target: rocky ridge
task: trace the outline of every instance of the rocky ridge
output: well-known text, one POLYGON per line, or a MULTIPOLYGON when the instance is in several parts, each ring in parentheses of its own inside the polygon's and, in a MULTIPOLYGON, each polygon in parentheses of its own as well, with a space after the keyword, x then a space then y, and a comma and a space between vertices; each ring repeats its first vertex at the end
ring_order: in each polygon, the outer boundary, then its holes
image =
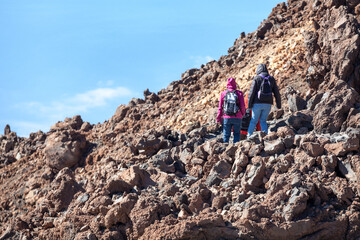
POLYGON ((0 138, 0 239, 356 239, 360 237, 360 95, 360 5, 357 0, 289 1, 276 6, 255 32, 241 35, 228 50, 228 54, 197 69, 191 69, 182 74, 181 80, 172 82, 167 88, 155 93, 145 90, 143 99, 133 99, 126 105, 119 106, 112 118, 102 124, 92 125, 75 116, 55 124, 48 133, 32 133, 29 138, 20 138, 8 128, 0 138), (246 92, 249 88, 258 63, 267 63, 270 72, 277 80, 284 103, 284 109, 273 109, 268 119, 271 133, 266 136, 260 133, 236 144, 224 145, 215 119, 219 93, 225 88, 227 77, 235 77, 241 89, 246 92))

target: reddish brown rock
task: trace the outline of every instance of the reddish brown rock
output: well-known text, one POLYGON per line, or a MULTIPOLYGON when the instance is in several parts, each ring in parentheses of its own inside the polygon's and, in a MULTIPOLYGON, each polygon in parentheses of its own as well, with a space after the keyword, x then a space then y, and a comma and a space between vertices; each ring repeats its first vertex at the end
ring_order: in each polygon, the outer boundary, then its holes
POLYGON ((235 239, 241 236, 236 229, 229 229, 225 227, 225 223, 223 217, 220 215, 212 213, 203 213, 193 219, 190 219, 183 222, 179 222, 174 219, 170 219, 164 222, 165 223, 160 223, 158 228, 151 227, 147 228, 144 234, 147 238, 151 239, 156 238, 167 238, 174 239, 178 238, 189 239, 218 239, 220 238, 235 239), (200 227, 203 231, 198 231, 200 227))
POLYGON ((277 135, 283 138, 290 137, 288 136, 293 136, 295 135, 294 131, 290 128, 286 126, 284 127, 280 127, 277 131, 277 135))
POLYGON ((129 216, 132 222, 133 226, 133 230, 130 235, 130 237, 136 238, 144 234, 145 229, 151 225, 157 220, 159 220, 164 216, 168 215, 170 212, 170 207, 167 203, 157 200, 153 198, 147 198, 143 197, 137 201, 129 216))
POLYGON ((47 163, 50 167, 59 170, 66 167, 72 167, 77 164, 80 160, 83 152, 86 147, 86 141, 83 135, 71 132, 65 132, 65 134, 55 133, 49 136, 46 140, 45 144, 44 153, 46 157, 47 163))
POLYGON ((4 129, 4 134, 5 136, 10 134, 11 132, 11 130, 10 125, 7 124, 4 129))
POLYGON ((360 145, 359 140, 356 135, 356 137, 350 138, 343 142, 331 143, 325 144, 325 148, 328 152, 336 155, 337 156, 344 156, 348 153, 354 151, 359 151, 359 149, 360 145))
POLYGON ((321 164, 323 167, 325 169, 330 171, 334 171, 336 166, 338 165, 338 159, 337 157, 333 155, 328 156, 324 155, 326 156, 321 156, 321 164))
POLYGON ((130 187, 133 187, 135 186, 142 187, 149 185, 154 184, 152 180, 150 179, 149 175, 145 170, 141 169, 137 166, 132 166, 132 167, 120 173, 119 178, 123 180, 126 183, 122 186, 125 186, 125 190, 128 190, 130 185, 130 187), (125 184, 127 183, 128 185, 125 184))
POLYGON ((247 155, 241 152, 242 151, 237 151, 236 154, 234 163, 233 163, 231 171, 234 177, 236 177, 242 172, 244 167, 246 167, 249 161, 247 155))
POLYGON ((128 216, 135 204, 137 200, 137 196, 133 194, 129 194, 123 199, 109 210, 104 218, 105 224, 105 226, 109 228, 113 225, 119 223, 125 224, 129 222, 129 216, 128 216))
POLYGON ((355 239, 359 236, 360 159, 359 155, 360 135, 359 125, 360 55, 358 27, 359 19, 359 6, 357 0, 299 1, 290 0, 274 7, 270 15, 255 32, 241 35, 228 50, 228 54, 194 69, 187 70, 180 79, 156 93, 145 90, 143 99, 133 97, 127 105, 120 105, 110 120, 95 125, 85 122, 78 116, 56 123, 49 132, 32 133, 29 138, 22 138, 9 131, 0 137, 0 239, 7 239, 261 239, 355 239), (282 109, 272 109, 269 118, 269 134, 258 132, 248 139, 234 144, 222 144, 220 127, 215 121, 220 92, 225 88, 227 77, 235 77, 240 89, 245 93, 249 90, 258 61, 267 63, 270 74, 276 78, 282 99, 282 109))
POLYGON ((264 143, 264 151, 269 155, 279 154, 285 150, 285 146, 281 139, 278 139, 270 142, 266 141, 264 143))
POLYGON ((78 192, 83 190, 79 184, 75 181, 74 176, 72 172, 69 168, 63 168, 57 175, 51 185, 52 191, 50 191, 47 198, 51 201, 52 205, 54 205, 54 209, 56 212, 59 211, 66 209, 73 199, 74 195, 78 192))
POLYGON ((222 209, 224 205, 226 202, 226 197, 222 196, 218 196, 214 198, 212 202, 212 207, 216 209, 222 209))
POLYGON ((263 184, 263 178, 265 174, 265 165, 262 158, 260 157, 256 157, 252 159, 252 163, 247 166, 244 178, 243 177, 241 185, 242 183, 243 188, 250 190, 253 190, 259 187, 263 184))
POLYGON ((128 183, 120 179, 115 180, 115 179, 111 180, 110 181, 105 188, 105 189, 109 191, 110 194, 117 193, 129 192, 132 188, 128 183))
POLYGON ((308 154, 313 157, 316 157, 322 155, 324 152, 324 148, 318 143, 309 142, 305 142, 301 144, 301 148, 308 154))
POLYGON ((346 131, 347 128, 355 128, 359 129, 360 127, 360 110, 354 108, 350 110, 346 121, 343 125, 342 128, 343 131, 346 131))
POLYGON ((329 92, 324 94, 321 102, 317 105, 315 109, 314 126, 316 131, 325 133, 332 133, 336 132, 340 130, 342 125, 345 121, 349 110, 353 107, 356 102, 359 102, 360 98, 358 93, 354 90, 350 88, 345 82, 339 81, 334 89, 329 92), (328 116, 325 118, 322 116, 328 116))

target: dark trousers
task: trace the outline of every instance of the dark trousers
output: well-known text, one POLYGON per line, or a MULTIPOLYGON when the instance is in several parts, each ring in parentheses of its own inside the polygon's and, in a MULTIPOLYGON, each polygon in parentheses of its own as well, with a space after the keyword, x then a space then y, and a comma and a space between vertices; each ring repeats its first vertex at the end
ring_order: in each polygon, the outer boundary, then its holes
POLYGON ((224 143, 228 143, 230 138, 231 132, 232 128, 233 130, 233 134, 234 136, 233 143, 240 141, 240 137, 241 125, 242 119, 238 118, 224 118, 223 121, 223 139, 224 143))

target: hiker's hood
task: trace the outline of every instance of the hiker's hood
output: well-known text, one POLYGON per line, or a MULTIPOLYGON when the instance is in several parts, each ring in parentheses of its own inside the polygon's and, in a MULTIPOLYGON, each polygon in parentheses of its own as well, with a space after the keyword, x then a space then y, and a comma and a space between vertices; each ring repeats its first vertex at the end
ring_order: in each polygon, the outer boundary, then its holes
POLYGON ((228 90, 232 91, 237 89, 235 79, 233 78, 228 78, 227 87, 228 90))
POLYGON ((267 68, 265 64, 260 64, 257 66, 256 73, 258 75, 262 73, 267 73, 268 75, 268 71, 267 68))

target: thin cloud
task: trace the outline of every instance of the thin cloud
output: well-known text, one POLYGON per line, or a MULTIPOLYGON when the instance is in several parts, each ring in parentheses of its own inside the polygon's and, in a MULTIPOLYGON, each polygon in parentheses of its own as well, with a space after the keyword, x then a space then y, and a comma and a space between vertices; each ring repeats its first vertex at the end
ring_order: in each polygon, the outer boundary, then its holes
POLYGON ((210 56, 190 56, 190 58, 193 62, 194 63, 194 67, 199 67, 203 64, 205 64, 213 60, 215 60, 210 56))
POLYGON ((98 88, 66 98, 61 99, 51 102, 29 102, 15 105, 15 107, 24 112, 26 111, 33 116, 27 118, 33 120, 22 120, 4 121, 11 123, 11 129, 17 132, 18 136, 27 137, 30 132, 36 132, 40 130, 47 132, 53 124, 67 117, 71 117, 78 114, 82 115, 89 112, 93 109, 101 107, 105 107, 113 103, 112 101, 123 98, 128 98, 136 95, 130 90, 124 87, 118 87, 114 88, 98 88))
POLYGON ((78 94, 73 98, 69 100, 72 103, 76 103, 81 108, 87 109, 89 108, 103 106, 107 104, 107 101, 113 99, 123 97, 131 96, 131 92, 129 89, 122 87, 111 89, 113 88, 101 88, 89 91, 84 93, 78 94))
POLYGON ((46 116, 52 120, 59 120, 65 117, 88 112, 90 109, 100 107, 106 106, 110 101, 115 99, 127 97, 134 95, 129 89, 122 87, 115 88, 100 88, 77 94, 75 96, 65 99, 55 101, 47 104, 40 102, 31 102, 24 104, 29 111, 34 112, 41 113, 41 115, 46 116))

